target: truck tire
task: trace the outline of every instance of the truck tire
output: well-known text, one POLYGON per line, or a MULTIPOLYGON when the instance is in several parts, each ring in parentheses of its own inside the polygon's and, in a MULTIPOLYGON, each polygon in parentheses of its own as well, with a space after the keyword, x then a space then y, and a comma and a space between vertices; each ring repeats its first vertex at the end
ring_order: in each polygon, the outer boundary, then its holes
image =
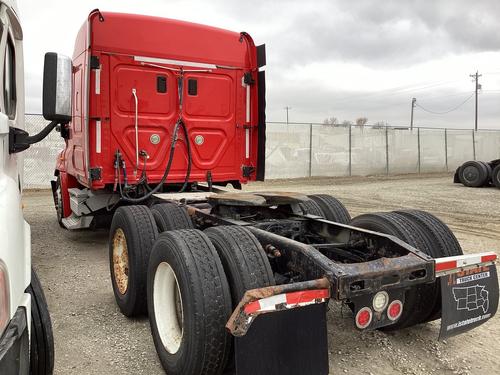
POLYGON ((252 289, 270 286, 275 284, 273 272, 269 263, 267 256, 258 240, 247 228, 236 226, 221 226, 209 228, 204 231, 214 246, 221 260, 225 273, 227 277, 231 293, 233 307, 237 306, 246 291, 252 289))
MULTIPOLYGON (((221 226, 206 229, 204 232, 212 242, 221 260, 228 282, 231 295, 233 309, 238 305, 246 291, 253 289, 275 285, 274 276, 266 254, 257 238, 246 228, 237 226, 221 226)), ((226 370, 230 373, 234 372, 233 350, 231 349, 230 359, 226 370)), ((230 342, 233 343, 232 337, 230 342)))
POLYGON ((170 375, 220 375, 226 364, 230 348, 230 336, 225 329, 225 325, 231 313, 231 297, 222 264, 213 245, 205 234, 197 229, 169 231, 161 233, 153 248, 148 269, 148 286, 147 290, 149 317, 154 344, 161 363, 165 371, 170 375))
MULTIPOLYGON (((350 224, 352 226, 392 235, 400 239, 410 245, 426 253, 430 251, 428 248, 427 237, 422 232, 420 228, 416 226, 407 218, 401 215, 390 212, 382 213, 363 214, 353 219, 350 224)), ((393 324, 382 329, 387 331, 405 328, 419 323, 430 315, 434 308, 434 302, 436 298, 434 285, 420 285, 406 291, 403 311, 400 318, 393 324), (432 304, 428 303, 429 299, 432 300, 432 304)))
POLYGON ((485 185, 488 181, 488 169, 484 163, 477 161, 469 161, 460 166, 459 177, 462 184, 468 187, 480 187, 485 185))
POLYGON ((185 208, 173 203, 159 203, 161 204, 156 204, 151 207, 151 211, 155 220, 157 226, 160 233, 165 231, 181 229, 195 229, 192 221, 185 208))
MULTIPOLYGON (((430 252, 428 253, 431 257, 436 258, 463 255, 462 249, 457 239, 448 226, 435 216, 427 212, 418 210, 406 210, 402 211, 396 211, 396 213, 405 217, 412 221, 415 226, 419 226, 421 230, 425 233, 428 238, 429 248, 430 252)), ((441 290, 440 281, 436 279, 435 284, 436 293, 435 298, 434 307, 430 315, 422 320, 422 322, 428 322, 441 318, 441 290)))
POLYGON ((347 224, 351 221, 351 217, 348 211, 344 205, 340 201, 333 197, 329 195, 325 194, 318 194, 316 195, 309 195, 308 197, 312 199, 320 208, 323 213, 323 217, 330 221, 331 221, 343 224, 347 224))
POLYGON ((31 295, 31 330, 30 353, 30 374, 35 375, 52 375, 54 366, 54 344, 52 326, 47 304, 41 284, 33 267, 31 270, 31 283, 25 291, 31 295))
POLYGON ((463 251, 456 237, 448 226, 438 218, 429 212, 418 210, 404 210, 395 212, 410 219, 422 227, 432 238, 435 250, 434 249, 434 254, 428 254, 437 257, 443 257, 463 255, 463 251))
POLYGON ((114 295, 121 312, 126 316, 131 317, 147 313, 147 300, 146 296, 147 268, 152 247, 158 233, 152 212, 145 206, 123 206, 118 208, 114 214, 110 230, 109 247, 110 271, 114 295))
POLYGON ((309 214, 317 216, 322 217, 324 218, 324 214, 320 207, 316 202, 311 199, 309 199, 300 203, 299 204, 299 205, 305 215, 309 214))
POLYGON ((493 169, 492 174, 492 182, 495 187, 500 188, 500 164, 493 169))
POLYGON ((491 184, 492 170, 492 166, 487 162, 481 161, 482 164, 486 167, 487 173, 487 179, 483 186, 488 186, 491 184))
POLYGON ((456 183, 461 183, 460 179, 459 175, 460 177, 461 166, 457 168, 454 174, 453 182, 456 183))

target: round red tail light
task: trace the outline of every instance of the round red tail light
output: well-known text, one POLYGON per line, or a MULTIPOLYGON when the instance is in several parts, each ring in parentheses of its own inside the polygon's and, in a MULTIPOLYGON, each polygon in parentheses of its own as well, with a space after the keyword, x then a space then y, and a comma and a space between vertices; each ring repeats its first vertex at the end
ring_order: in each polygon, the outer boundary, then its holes
POLYGON ((363 307, 365 308, 360 309, 356 315, 355 321, 358 328, 361 329, 367 328, 371 323, 372 322, 373 314, 371 309, 367 307, 363 307))
POLYGON ((397 320, 401 315, 403 311, 403 305, 401 301, 397 300, 391 302, 387 310, 387 315, 390 320, 393 321, 397 320))

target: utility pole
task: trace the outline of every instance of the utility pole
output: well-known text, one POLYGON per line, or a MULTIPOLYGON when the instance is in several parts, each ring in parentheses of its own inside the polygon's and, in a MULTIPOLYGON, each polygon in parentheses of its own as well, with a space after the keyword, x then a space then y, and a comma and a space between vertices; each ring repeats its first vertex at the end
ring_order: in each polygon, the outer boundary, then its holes
POLYGON ((414 111, 416 104, 416 98, 412 98, 411 107, 411 114, 410 129, 413 130, 414 118, 414 111))
POLYGON ((288 126, 289 122, 289 110, 293 109, 292 108, 288 106, 285 106, 284 108, 286 111, 286 123, 288 126))
POLYGON ((475 83, 475 126, 474 128, 476 132, 478 129, 478 90, 481 89, 481 86, 478 81, 479 79, 482 75, 479 74, 477 70, 475 74, 471 74, 470 77, 474 79, 475 83))

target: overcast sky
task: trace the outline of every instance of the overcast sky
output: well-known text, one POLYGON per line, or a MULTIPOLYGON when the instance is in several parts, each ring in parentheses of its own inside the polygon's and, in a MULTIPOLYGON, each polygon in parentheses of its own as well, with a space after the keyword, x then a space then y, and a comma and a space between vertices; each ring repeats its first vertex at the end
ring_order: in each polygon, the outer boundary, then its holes
MULTIPOLYGON (((285 121, 285 106, 290 106, 290 122, 322 122, 325 117, 334 116, 341 120, 355 121, 357 117, 367 117, 370 123, 386 121, 391 125, 408 125, 410 116, 411 98, 416 96, 418 105, 430 111, 445 112, 458 106, 473 94, 474 85, 469 75, 479 70, 482 90, 479 96, 479 128, 500 128, 500 34, 498 24, 500 17, 500 0, 383 0, 348 0, 282 1, 256 0, 250 1, 228 0, 195 1, 155 0, 87 0, 83 1, 57 0, 18 0, 24 31, 25 68, 27 112, 41 113, 41 90, 44 52, 51 51, 71 56, 77 31, 92 9, 152 15, 185 20, 250 33, 257 44, 267 43, 267 116, 270 121, 285 121)), ((429 114, 418 106, 415 112, 415 122, 418 126, 472 128, 474 120, 474 101, 472 97, 456 110, 444 115, 429 114)))

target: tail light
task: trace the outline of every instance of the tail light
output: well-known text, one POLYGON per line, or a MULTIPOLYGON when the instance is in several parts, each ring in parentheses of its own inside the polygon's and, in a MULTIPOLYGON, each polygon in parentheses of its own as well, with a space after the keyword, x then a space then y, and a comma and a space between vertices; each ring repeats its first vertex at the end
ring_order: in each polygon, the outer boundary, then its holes
POLYGON ((389 296, 387 292, 383 291, 381 291, 376 294, 373 299, 372 303, 373 309, 377 312, 382 312, 387 306, 389 302, 389 296))
POLYGON ((403 311, 403 306, 402 302, 398 300, 393 300, 390 304, 387 310, 387 315, 390 320, 393 321, 397 320, 401 315, 403 311))
POLYGON ((10 319, 10 308, 9 287, 9 283, 7 270, 5 264, 0 260, 0 336, 1 336, 10 319))
POLYGON ((360 309, 356 315, 355 322, 356 322, 356 326, 360 329, 364 329, 368 327, 371 323, 372 322, 373 314, 372 310, 368 307, 363 307, 365 308, 360 309))

